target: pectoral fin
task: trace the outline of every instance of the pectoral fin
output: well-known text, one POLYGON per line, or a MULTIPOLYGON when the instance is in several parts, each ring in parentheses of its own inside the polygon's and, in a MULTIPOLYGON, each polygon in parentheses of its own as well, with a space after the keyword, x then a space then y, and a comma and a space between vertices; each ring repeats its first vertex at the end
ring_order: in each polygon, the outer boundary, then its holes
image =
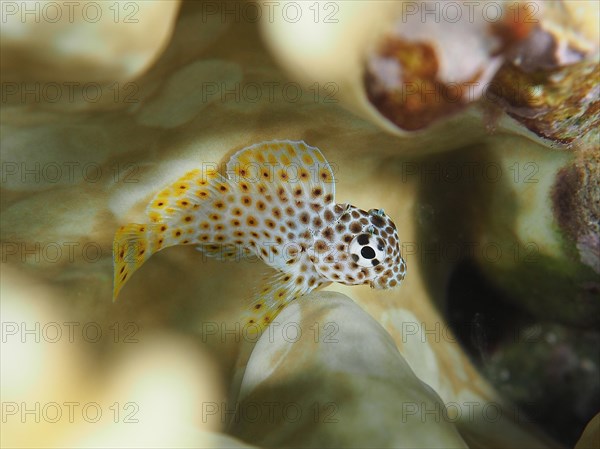
POLYGON ((242 324, 248 332, 261 332, 270 324, 286 305, 311 290, 304 282, 298 282, 298 278, 288 273, 278 272, 270 277, 266 278, 259 290, 254 294, 252 302, 250 303, 248 311, 244 314, 242 324))

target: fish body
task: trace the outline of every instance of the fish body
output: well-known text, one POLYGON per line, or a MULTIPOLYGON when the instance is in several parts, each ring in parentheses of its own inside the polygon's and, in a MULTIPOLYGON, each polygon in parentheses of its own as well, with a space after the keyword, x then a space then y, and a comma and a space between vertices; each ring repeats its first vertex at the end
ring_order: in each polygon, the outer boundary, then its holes
POLYGON ((114 244, 114 301, 131 275, 155 252, 174 245, 195 245, 208 256, 236 259, 245 254, 254 254, 276 271, 256 293, 244 318, 246 324, 262 329, 291 301, 319 287, 335 282, 351 285, 365 284, 381 289, 398 286, 405 277, 406 264, 401 255, 396 227, 390 218, 381 210, 364 211, 348 204, 335 204, 335 183, 331 167, 318 149, 300 141, 271 141, 253 145, 236 152, 227 163, 226 177, 214 170, 192 170, 156 195, 146 209, 147 223, 125 225, 116 232, 114 244))

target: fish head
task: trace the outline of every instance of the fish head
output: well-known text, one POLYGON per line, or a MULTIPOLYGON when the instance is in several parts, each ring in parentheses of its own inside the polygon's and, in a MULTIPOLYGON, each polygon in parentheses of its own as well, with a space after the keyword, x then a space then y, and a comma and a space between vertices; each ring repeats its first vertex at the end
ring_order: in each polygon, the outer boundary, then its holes
POLYGON ((338 214, 334 224, 324 229, 316 243, 317 249, 326 248, 328 252, 315 259, 315 267, 326 279, 348 285, 367 284, 376 289, 385 289, 399 286, 406 274, 406 264, 401 254, 399 236, 395 225, 382 209, 373 209, 365 211, 349 204, 335 205, 338 214))

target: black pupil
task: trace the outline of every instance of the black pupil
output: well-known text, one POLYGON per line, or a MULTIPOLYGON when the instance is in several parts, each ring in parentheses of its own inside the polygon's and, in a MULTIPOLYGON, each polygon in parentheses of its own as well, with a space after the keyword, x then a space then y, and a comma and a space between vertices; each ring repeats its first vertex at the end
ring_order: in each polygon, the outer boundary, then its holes
POLYGON ((373 259, 375 256, 375 252, 372 247, 366 246, 361 249, 361 254, 364 258, 369 259, 373 259))
POLYGON ((368 234, 362 234, 358 236, 357 240, 360 245, 365 245, 369 242, 369 238, 368 234))

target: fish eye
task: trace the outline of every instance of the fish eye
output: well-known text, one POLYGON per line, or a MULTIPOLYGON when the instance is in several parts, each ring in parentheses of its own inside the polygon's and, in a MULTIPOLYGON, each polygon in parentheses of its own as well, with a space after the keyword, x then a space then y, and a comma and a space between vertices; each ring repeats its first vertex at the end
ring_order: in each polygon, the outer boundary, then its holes
POLYGON ((385 248, 378 243, 373 235, 366 233, 362 233, 355 237, 350 244, 349 250, 352 260, 360 266, 367 267, 371 267, 379 265, 385 258, 385 248))

